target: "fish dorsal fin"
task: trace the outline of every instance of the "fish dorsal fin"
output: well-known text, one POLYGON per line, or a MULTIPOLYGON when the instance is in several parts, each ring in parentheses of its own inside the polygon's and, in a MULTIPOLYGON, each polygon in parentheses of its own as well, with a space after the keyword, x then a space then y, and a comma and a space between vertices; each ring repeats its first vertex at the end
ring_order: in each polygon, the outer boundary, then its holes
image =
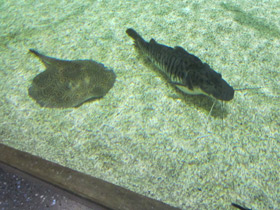
POLYGON ((179 46, 175 46, 174 49, 176 51, 183 54, 187 54, 185 53, 189 54, 184 48, 179 46))
POLYGON ((175 46, 174 49, 174 51, 182 57, 188 57, 188 59, 190 55, 193 56, 193 55, 187 52, 184 48, 179 46, 175 46))
POLYGON ((150 41, 150 44, 157 44, 157 41, 156 43, 155 39, 152 38, 150 41))
POLYGON ((188 52, 183 48, 179 46, 175 46, 174 49, 174 51, 184 59, 187 61, 200 66, 201 68, 203 64, 204 65, 200 59, 196 56, 188 52))

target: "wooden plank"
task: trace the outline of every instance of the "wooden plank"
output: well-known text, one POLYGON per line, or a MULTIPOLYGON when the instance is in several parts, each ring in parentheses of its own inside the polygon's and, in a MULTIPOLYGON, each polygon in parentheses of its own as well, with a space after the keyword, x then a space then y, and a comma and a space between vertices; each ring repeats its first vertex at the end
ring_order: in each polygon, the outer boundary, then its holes
POLYGON ((19 170, 13 167, 7 165, 0 161, 0 203, 0 209, 4 210, 5 209, 44 209, 61 210, 59 209, 68 210, 76 209, 85 210, 108 210, 110 209, 100 205, 62 189, 19 170), (3 188, 6 190, 2 192, 3 188), (1 186, 3 184, 4 182, 4 186, 1 186))
POLYGON ((0 161, 31 175, 80 196, 102 205, 111 209, 122 210, 141 210, 145 209, 162 210, 169 210, 178 209, 164 203, 133 192, 129 190, 105 181, 82 173, 49 161, 43 159, 22 151, 0 144, 0 161))

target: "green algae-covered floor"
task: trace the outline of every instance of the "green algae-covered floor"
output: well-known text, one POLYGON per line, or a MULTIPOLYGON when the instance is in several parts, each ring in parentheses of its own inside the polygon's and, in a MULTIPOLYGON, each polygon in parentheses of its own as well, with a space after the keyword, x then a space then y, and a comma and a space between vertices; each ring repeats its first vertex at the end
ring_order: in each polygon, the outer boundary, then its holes
POLYGON ((234 202, 255 209, 280 209, 280 203, 280 113, 280 44, 279 1, 234 1, 225 3, 221 1, 149 1, 104 1, 100 0, 94 1, 18 1, 0 1, 1 32, 0 39, 0 87, 0 143, 8 145, 105 180, 158 200, 183 209, 231 209, 230 203, 234 202), (114 86, 104 98, 83 105, 78 108, 60 109, 42 108, 28 96, 28 89, 34 76, 46 69, 34 56, 28 53, 28 48, 34 48, 47 55, 63 59, 91 59, 103 63, 117 74, 117 79, 114 86), (124 31, 131 26, 146 39, 154 38, 160 43, 172 46, 180 45, 190 52, 196 55, 218 72, 237 90, 233 100, 223 104, 217 103, 209 116, 213 100, 203 96, 187 96, 178 92, 159 74, 140 60, 132 45, 132 41, 124 31))

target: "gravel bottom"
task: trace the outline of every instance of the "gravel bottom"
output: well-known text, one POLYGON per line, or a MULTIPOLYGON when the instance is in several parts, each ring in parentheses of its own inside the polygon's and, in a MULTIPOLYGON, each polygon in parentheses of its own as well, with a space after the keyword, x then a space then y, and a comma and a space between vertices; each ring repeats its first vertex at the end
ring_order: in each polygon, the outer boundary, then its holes
POLYGON ((73 210, 77 209, 82 210, 105 210, 107 209, 89 201, 74 195, 61 189, 37 179, 29 175, 10 167, 0 163, 0 210, 11 210, 15 209, 30 210, 36 209, 44 210, 48 209, 56 210, 54 209, 65 210, 73 210))

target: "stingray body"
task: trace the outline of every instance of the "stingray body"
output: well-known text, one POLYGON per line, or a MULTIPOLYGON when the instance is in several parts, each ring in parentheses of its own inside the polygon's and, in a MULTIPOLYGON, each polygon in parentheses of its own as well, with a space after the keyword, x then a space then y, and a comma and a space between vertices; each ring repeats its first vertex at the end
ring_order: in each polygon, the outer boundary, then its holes
POLYGON ((134 44, 137 49, 153 63, 164 73, 165 73, 170 80, 173 85, 174 85, 182 91, 188 94, 201 94, 206 95, 219 100, 226 101, 233 99, 234 95, 234 89, 224 80, 223 80, 221 75, 213 70, 208 64, 204 63, 197 57, 189 53, 181 47, 177 46, 173 48, 168 46, 157 43, 154 39, 151 39, 150 42, 146 42, 135 30, 130 28, 126 32, 130 37, 134 39, 134 44))
POLYGON ((43 107, 58 108, 76 107, 82 104, 86 101, 103 97, 113 86, 116 76, 112 70, 108 70, 103 64, 90 60, 61 60, 43 55, 30 48, 30 52, 37 56, 43 63, 46 67, 45 71, 39 74, 33 79, 31 87, 29 89, 29 95, 39 104, 43 107))

